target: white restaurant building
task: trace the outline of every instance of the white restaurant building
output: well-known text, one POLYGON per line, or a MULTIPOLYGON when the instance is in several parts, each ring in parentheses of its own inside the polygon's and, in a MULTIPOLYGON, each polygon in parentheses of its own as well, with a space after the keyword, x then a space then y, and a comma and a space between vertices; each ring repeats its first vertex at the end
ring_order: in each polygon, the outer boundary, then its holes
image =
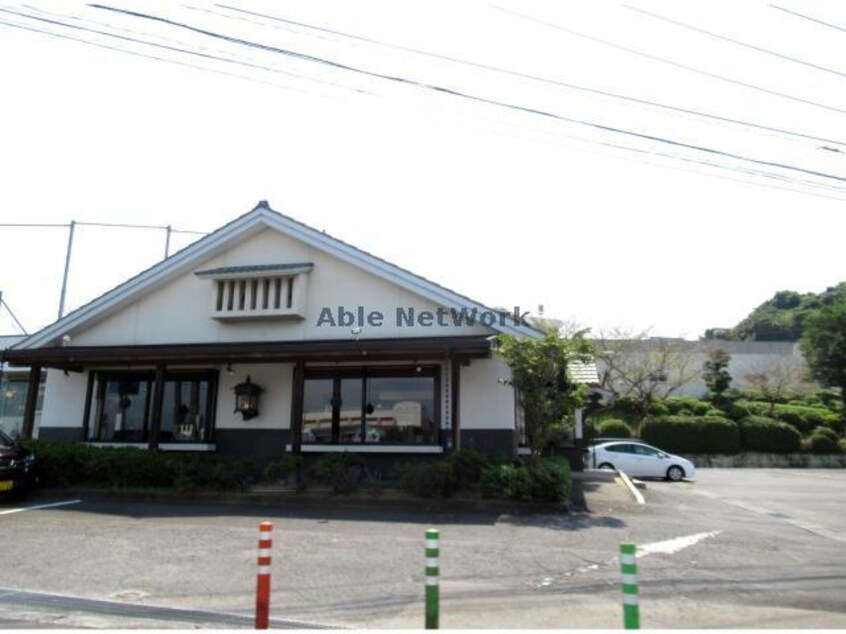
POLYGON ((440 454, 457 447, 517 455, 520 432, 514 390, 503 382, 511 370, 491 352, 493 341, 500 332, 537 338, 541 333, 515 316, 501 313, 276 212, 263 200, 256 208, 3 352, 7 364, 29 368, 30 385, 38 386, 43 371, 47 376, 40 421, 35 429, 36 398, 27 398, 23 429, 39 438, 182 451, 205 451, 253 459, 259 466, 288 452, 314 453, 347 450, 363 454, 440 454), (260 391, 257 404, 241 399, 236 410, 236 388, 247 390, 260 391))

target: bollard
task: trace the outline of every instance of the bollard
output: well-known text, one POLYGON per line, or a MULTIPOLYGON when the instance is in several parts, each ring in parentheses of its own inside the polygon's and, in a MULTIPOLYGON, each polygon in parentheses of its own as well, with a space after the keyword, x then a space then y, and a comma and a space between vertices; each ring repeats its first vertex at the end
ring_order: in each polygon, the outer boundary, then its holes
POLYGON ((620 547, 620 559, 622 578, 623 602, 623 615, 624 629, 640 629, 636 556, 636 548, 634 544, 622 543, 620 547))
POLYGON ((259 528, 260 532, 259 543, 255 624, 255 629, 267 629, 269 622, 270 582, 271 551, 272 543, 271 534, 273 527, 272 522, 260 522, 259 528))
POLYGON ((427 529, 425 554, 426 558, 425 577, 425 629, 439 629, 439 531, 435 529, 427 529))

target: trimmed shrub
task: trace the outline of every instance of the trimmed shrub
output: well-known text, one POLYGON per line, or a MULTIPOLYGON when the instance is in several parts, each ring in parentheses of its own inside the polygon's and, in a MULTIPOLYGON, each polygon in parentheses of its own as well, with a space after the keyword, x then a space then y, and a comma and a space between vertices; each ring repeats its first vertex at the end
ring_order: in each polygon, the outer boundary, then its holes
POLYGON ((362 479, 364 463, 361 457, 357 454, 344 451, 339 453, 329 453, 321 455, 314 463, 313 470, 318 480, 331 486, 333 492, 337 494, 352 493, 358 489, 362 479))
POLYGON ((802 437, 796 428, 786 423, 765 417, 751 416, 742 420, 739 426, 742 447, 746 450, 776 453, 791 453, 800 451, 802 437))
POLYGON ((531 460, 527 463, 512 463, 489 466, 483 472, 481 482, 483 496, 526 501, 547 502, 562 502, 569 498, 572 483, 570 467, 566 460, 552 458, 531 460))
POLYGON ((846 439, 842 439, 838 442, 838 446, 841 453, 846 453, 846 439))
POLYGON ((728 401, 724 406, 724 410, 728 418, 736 421, 740 421, 752 415, 763 415, 749 407, 750 403, 743 400, 728 401))
POLYGON ((95 447, 80 443, 68 443, 53 441, 27 440, 26 444, 36 453, 39 477, 43 486, 52 487, 65 487, 77 485, 86 485, 113 488, 176 488, 182 490, 210 489, 223 490, 242 488, 250 481, 252 465, 249 461, 233 461, 214 454, 200 454, 185 452, 165 452, 134 448, 95 447))
POLYGON ((815 454, 834 454, 839 453, 839 447, 837 442, 832 440, 829 436, 818 434, 814 434, 810 436, 810 451, 815 454))
POLYGON ((407 463, 402 467, 401 485, 403 490, 420 497, 429 498, 436 496, 445 497, 450 497, 458 488, 453 465, 448 461, 438 460, 440 461, 426 461, 407 463))
POLYGON ((302 466, 303 462, 302 456, 290 454, 285 454, 280 460, 273 461, 266 465, 263 471, 263 478, 271 482, 277 482, 288 479, 288 477, 299 472, 302 466))
POLYGON ((569 463, 562 459, 548 459, 529 462, 530 486, 530 499, 539 502, 560 502, 565 501, 569 498, 572 482, 572 477, 569 463))
POLYGON ((833 442, 837 443, 839 440, 839 435, 835 431, 828 427, 822 426, 814 428, 811 434, 812 436, 817 435, 823 435, 829 437, 833 442))
POLYGON ((455 485, 457 489, 461 489, 476 485, 480 482, 483 469, 492 462, 490 458, 478 452, 463 449, 455 451, 448 456, 448 461, 452 468, 455 481, 455 485))
POLYGON ((611 418, 602 421, 598 427, 598 437, 603 438, 631 438, 631 429, 624 420, 611 418))
POLYGON ((724 417, 708 416, 693 417, 677 416, 664 416, 660 417, 647 417, 641 426, 640 435, 644 441, 671 453, 733 454, 740 452, 740 434, 736 423, 724 417))
POLYGON ((517 500, 530 500, 531 490, 530 475, 525 465, 509 463, 507 464, 495 465, 484 469, 481 480, 482 497, 503 498, 517 500))
POLYGON ((804 434, 809 434, 817 426, 828 426, 839 429, 841 423, 840 417, 827 409, 788 404, 776 404, 771 409, 769 404, 761 402, 747 402, 746 407, 753 415, 766 416, 791 424, 804 434))
POLYGON ((685 413, 688 415, 701 416, 708 415, 709 411, 714 410, 713 406, 710 402, 688 396, 676 396, 663 399, 663 403, 669 411, 669 414, 674 415, 685 413))

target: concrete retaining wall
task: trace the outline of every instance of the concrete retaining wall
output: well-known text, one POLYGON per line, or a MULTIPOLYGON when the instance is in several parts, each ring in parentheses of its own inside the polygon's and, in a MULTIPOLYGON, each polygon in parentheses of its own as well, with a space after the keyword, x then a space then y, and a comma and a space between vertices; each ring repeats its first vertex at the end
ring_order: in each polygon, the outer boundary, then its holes
POLYGON ((821 455, 802 453, 781 454, 748 452, 734 455, 685 455, 685 457, 693 462, 697 469, 702 468, 840 468, 846 468, 846 454, 825 454, 821 455))

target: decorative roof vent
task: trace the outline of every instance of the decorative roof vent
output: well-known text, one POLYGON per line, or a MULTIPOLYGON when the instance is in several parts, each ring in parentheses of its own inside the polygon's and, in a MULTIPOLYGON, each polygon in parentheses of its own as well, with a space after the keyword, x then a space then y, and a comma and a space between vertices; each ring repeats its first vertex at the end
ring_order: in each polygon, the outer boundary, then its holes
POLYGON ((273 319, 291 318, 300 319, 305 318, 306 284, 307 275, 313 267, 313 263, 295 263, 225 267, 196 272, 198 278, 214 280, 212 298, 211 317, 220 320, 273 319))

